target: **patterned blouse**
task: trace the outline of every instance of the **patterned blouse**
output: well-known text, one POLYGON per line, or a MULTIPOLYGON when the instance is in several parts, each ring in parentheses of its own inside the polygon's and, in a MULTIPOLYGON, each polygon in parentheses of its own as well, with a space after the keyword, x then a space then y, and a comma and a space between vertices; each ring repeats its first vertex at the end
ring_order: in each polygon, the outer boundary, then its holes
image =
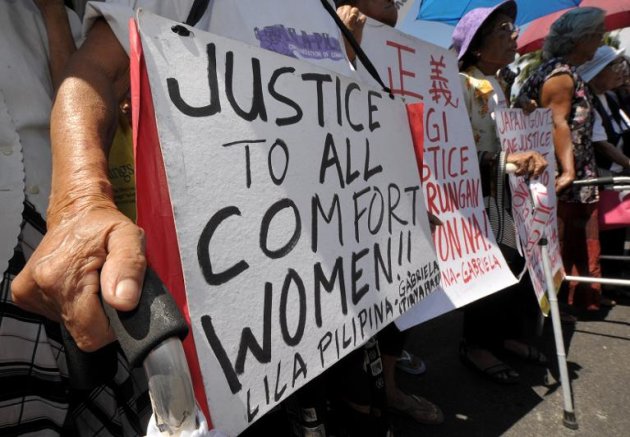
MULTIPOLYGON (((567 64, 560 58, 555 58, 543 63, 526 81, 518 94, 525 95, 534 100, 540 105, 542 87, 545 81, 554 76, 562 74, 569 74, 575 83, 569 119, 569 124, 573 146, 573 153, 575 162, 576 180, 597 177, 597 169, 592 141, 594 114, 591 94, 586 84, 576 71, 576 67, 567 64)), ((598 187, 575 187, 571 186, 558 195, 558 199, 565 202, 586 203, 592 203, 598 201, 598 187)))
POLYGON ((464 93, 464 102, 470 118, 474 139, 478 152, 484 152, 495 153, 501 150, 500 142, 498 138, 494 116, 494 112, 495 108, 508 108, 507 102, 501 86, 496 78, 492 76, 487 76, 476 67, 472 66, 460 73, 460 79, 464 93))
POLYGON ((516 251, 517 243, 516 231, 511 213, 511 197, 505 173, 506 154, 501 151, 500 141, 497 134, 495 118, 495 109, 508 107, 507 101, 503 91, 503 86, 495 76, 486 75, 473 65, 459 74, 462 85, 464 101, 470 120, 475 144, 480 165, 480 172, 484 201, 492 230, 504 256, 509 263, 519 257, 516 251), (483 164, 485 154, 498 155, 498 159, 488 166, 483 164))

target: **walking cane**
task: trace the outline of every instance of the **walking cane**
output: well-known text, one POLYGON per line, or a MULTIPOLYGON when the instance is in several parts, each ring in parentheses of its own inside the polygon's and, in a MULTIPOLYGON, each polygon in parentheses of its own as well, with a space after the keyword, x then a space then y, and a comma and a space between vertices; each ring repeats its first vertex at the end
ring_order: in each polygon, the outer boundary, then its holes
MULTIPOLYGON (((563 423, 565 427, 574 430, 578 429, 573 403, 565 350, 564 341, 556 291, 554 285, 552 270, 548 250, 548 240, 544 233, 538 243, 541 248, 542 259, 548 298, 550 305, 550 310, 554 334, 554 338, 557 354, 558 365, 563 396, 564 406, 563 423)), ((506 173, 514 173, 517 168, 515 164, 509 163, 506 166, 506 173)))
MULTIPOLYGON (((172 297, 159 278, 151 268, 147 266, 141 295, 137 307, 130 312, 119 312, 103 302, 103 307, 118 338, 119 344, 129 363, 130 368, 143 365, 147 378, 149 393, 157 427, 162 434, 175 437, 186 431, 191 432, 198 429, 197 418, 197 408, 193 392, 190 374, 181 341, 188 334, 188 326, 172 297)), ((64 346, 70 386, 88 396, 90 390, 113 379, 118 368, 118 353, 117 344, 113 343, 89 354, 79 349, 74 340, 62 323, 60 329, 64 346)), ((24 215, 29 223, 44 234, 46 230, 46 223, 30 202, 24 202, 24 215)), ((136 429, 135 432, 144 434, 144 430, 136 429)))
MULTIPOLYGON (((123 352, 132 368, 142 364, 147 377, 150 398, 157 427, 163 435, 177 437, 183 432, 193 432, 199 427, 196 418, 197 409, 190 374, 181 341, 188 333, 188 326, 171 296, 155 273, 147 266, 141 298, 135 310, 127 312, 118 311, 105 304, 103 306, 123 352)), ((117 368, 116 344, 107 346, 97 352, 87 353, 80 350, 67 331, 62 327, 71 385, 76 389, 87 390, 112 379, 117 368)))
POLYGON ((538 243, 541 247, 543 266, 547 288, 547 294, 550 305, 551 316, 553 327, 555 344, 557 353, 558 365, 562 390, 563 394, 564 405, 563 424, 568 428, 574 430, 579 429, 574 410, 565 349, 557 296, 554 284, 551 264, 548 252, 548 243, 546 235, 544 233, 538 243))

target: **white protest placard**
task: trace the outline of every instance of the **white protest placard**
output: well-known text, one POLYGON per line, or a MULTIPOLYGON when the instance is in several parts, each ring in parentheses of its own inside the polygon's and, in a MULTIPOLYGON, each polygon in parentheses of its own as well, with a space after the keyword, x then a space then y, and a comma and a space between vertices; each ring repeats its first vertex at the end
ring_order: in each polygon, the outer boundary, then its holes
POLYGON ((405 104, 367 85, 299 61, 201 31, 180 36, 170 29, 177 23, 142 12, 138 19, 174 216, 194 337, 213 423, 218 428, 236 435, 282 400, 356 348, 437 287, 440 278, 427 219, 405 104))
MULTIPOLYGON (((516 282, 497 245, 484 209, 477 156, 468 114, 465 107, 454 53, 400 32, 368 18, 363 34, 362 47, 394 94, 403 96, 406 102, 424 102, 424 161, 422 181, 428 211, 439 217, 443 224, 435 229, 434 240, 441 272, 443 291, 434 293, 396 322, 400 328, 404 329, 464 305, 502 289, 516 282)), ((368 72, 359 64, 357 70, 366 81, 372 80, 368 72)))
POLYGON ((497 132, 501 141, 502 149, 508 153, 532 151, 539 152, 547 161, 548 165, 542 175, 536 179, 528 179, 511 174, 509 176, 510 190, 512 194, 512 209, 514 219, 532 283, 542 310, 548 314, 549 304, 546 298, 546 282, 542 262, 541 248, 539 244, 540 239, 545 235, 553 274, 556 287, 562 282, 563 269, 557 229, 557 207, 555 189, 555 176, 556 168, 552 133, 553 123, 550 109, 538 109, 527 115, 520 109, 498 109, 496 113, 497 132))

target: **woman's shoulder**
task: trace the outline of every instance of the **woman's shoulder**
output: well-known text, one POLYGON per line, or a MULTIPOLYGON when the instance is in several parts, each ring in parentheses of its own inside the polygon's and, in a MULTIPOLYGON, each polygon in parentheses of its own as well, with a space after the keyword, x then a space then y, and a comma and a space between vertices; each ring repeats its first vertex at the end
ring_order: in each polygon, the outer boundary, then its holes
POLYGON ((564 75, 569 75, 575 82, 576 76, 575 68, 558 58, 554 58, 543 62, 538 68, 536 68, 526 81, 522 89, 522 90, 527 92, 527 94, 531 94, 534 90, 538 90, 546 81, 555 76, 564 75))
POLYGON ((544 82, 553 77, 561 75, 566 75, 571 77, 574 82, 577 82, 581 80, 578 75, 575 67, 558 58, 547 60, 541 65, 534 74, 540 82, 544 82))
POLYGON ((564 61, 559 59, 553 59, 549 61, 548 60, 547 64, 547 70, 549 75, 558 74, 565 74, 574 75, 576 72, 576 68, 568 64, 564 61))
POLYGON ((472 67, 467 68, 467 69, 459 71, 459 76, 462 81, 462 82, 469 83, 474 83, 476 79, 476 73, 477 69, 473 67, 472 67))
POLYGON ((493 89, 492 85, 481 71, 474 67, 469 68, 460 72, 460 77, 464 86, 464 89, 469 90, 474 90, 477 97, 485 95, 492 93, 493 89))

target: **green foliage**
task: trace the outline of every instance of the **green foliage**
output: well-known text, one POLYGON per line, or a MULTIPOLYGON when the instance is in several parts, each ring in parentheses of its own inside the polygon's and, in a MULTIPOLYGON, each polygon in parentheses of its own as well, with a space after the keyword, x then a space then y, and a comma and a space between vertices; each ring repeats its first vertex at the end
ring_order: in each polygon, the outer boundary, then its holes
POLYGON ((538 67, 542 62, 542 50, 536 50, 538 51, 531 52, 521 56, 519 58, 516 62, 518 67, 520 71, 518 78, 518 83, 523 83, 538 67))

